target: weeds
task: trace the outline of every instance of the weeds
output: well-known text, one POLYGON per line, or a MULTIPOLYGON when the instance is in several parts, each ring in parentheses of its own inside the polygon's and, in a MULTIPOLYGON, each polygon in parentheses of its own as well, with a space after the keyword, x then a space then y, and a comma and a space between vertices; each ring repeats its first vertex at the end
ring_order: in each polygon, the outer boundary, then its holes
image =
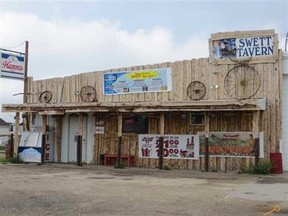
POLYGON ((4 158, 0 158, 0 163, 4 164, 8 163, 12 163, 17 164, 24 163, 22 159, 21 160, 19 156, 16 157, 14 158, 15 157, 11 157, 8 159, 4 158))
POLYGON ((258 163, 258 165, 253 165, 251 166, 247 169, 243 169, 237 173, 241 173, 258 174, 264 174, 268 175, 270 172, 271 167, 272 169, 272 165, 270 161, 266 160, 260 160, 258 163))
POLYGON ((23 161, 19 156, 18 154, 16 157, 10 157, 10 160, 8 160, 12 163, 20 164, 21 163, 25 163, 23 161))

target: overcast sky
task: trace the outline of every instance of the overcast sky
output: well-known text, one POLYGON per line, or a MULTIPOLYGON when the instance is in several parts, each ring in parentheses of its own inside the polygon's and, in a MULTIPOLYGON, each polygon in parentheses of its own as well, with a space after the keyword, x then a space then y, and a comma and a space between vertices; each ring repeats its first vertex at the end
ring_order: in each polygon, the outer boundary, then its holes
MULTIPOLYGON (((23 41, 29 41, 29 64, 28 75, 33 76, 33 80, 67 76, 72 74, 116 68, 204 57, 208 57, 208 39, 212 33, 230 31, 273 29, 278 33, 280 48, 284 50, 284 42, 288 26, 288 1, 284 0, 258 1, 237 0, 217 1, 207 0, 191 1, 166 1, 162 0, 154 1, 108 1, 85 0, 79 1, 33 0, 0 0, 0 48, 9 49, 24 52, 25 48, 23 41)), ((14 94, 23 92, 23 81, 0 78, 0 104, 22 103, 22 96, 11 96, 14 94)), ((2 114, 0 116, 5 120, 11 120, 13 114, 2 114)))

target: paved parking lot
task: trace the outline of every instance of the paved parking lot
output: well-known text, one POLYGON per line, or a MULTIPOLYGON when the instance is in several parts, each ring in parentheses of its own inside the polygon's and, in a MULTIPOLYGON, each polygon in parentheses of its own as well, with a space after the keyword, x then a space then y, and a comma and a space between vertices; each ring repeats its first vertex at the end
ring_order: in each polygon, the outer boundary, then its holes
POLYGON ((73 165, 48 164, 41 166, 34 164, 1 164, 0 169, 0 215, 73 215, 173 215, 228 215, 246 215, 263 215, 273 209, 275 205, 279 205, 281 211, 274 215, 288 215, 288 209, 288 180, 287 175, 265 177, 231 173, 209 173, 193 171, 178 170, 162 171, 155 169, 136 168, 116 169, 112 167, 96 166, 89 166, 77 167, 73 165))

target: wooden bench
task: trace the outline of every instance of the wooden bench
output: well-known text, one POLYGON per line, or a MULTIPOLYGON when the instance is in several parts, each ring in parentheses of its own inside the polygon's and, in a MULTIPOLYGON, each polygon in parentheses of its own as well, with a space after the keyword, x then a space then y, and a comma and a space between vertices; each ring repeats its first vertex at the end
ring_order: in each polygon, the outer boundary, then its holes
MULTIPOLYGON (((112 160, 116 160, 115 159, 117 160, 117 154, 104 154, 104 164, 105 166, 110 165, 112 165, 112 160)), ((127 160, 127 164, 129 167, 133 165, 134 165, 135 157, 136 156, 128 155, 121 155, 121 159, 124 160, 124 159, 127 160)))

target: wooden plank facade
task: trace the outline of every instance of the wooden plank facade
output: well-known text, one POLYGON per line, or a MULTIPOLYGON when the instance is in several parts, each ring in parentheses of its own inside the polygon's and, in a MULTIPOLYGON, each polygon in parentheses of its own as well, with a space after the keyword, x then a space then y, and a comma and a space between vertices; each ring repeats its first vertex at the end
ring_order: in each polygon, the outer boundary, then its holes
MULTIPOLYGON (((11 112, 26 112, 32 122, 32 116, 45 115, 55 120, 52 126, 55 130, 54 143, 55 155, 55 162, 64 162, 61 158, 63 151, 61 142, 67 142, 63 137, 63 127, 67 127, 66 119, 70 116, 93 118, 93 125, 91 131, 85 129, 86 136, 93 148, 92 159, 86 163, 101 164, 101 155, 106 153, 117 154, 117 147, 119 135, 119 114, 124 118, 135 115, 148 119, 148 134, 161 134, 160 116, 164 114, 164 134, 196 134, 204 131, 208 124, 209 132, 252 132, 257 139, 259 132, 264 132, 264 158, 269 159, 270 152, 279 152, 279 142, 281 135, 281 87, 282 79, 280 50, 278 50, 278 39, 274 31, 267 31, 239 32, 212 34, 210 41, 210 54, 209 58, 204 58, 137 66, 85 73, 59 78, 40 80, 34 80, 30 76, 28 82, 28 98, 27 103, 19 105, 7 104, 2 106, 2 111, 11 112), (217 60, 213 59, 212 41, 217 39, 235 37, 257 37, 261 36, 272 35, 275 52, 273 56, 262 58, 251 58, 244 63, 253 69, 260 75, 260 86, 255 95, 249 98, 232 98, 225 86, 225 80, 229 71, 238 66, 244 66, 243 62, 230 59, 217 60), (103 95, 103 74, 110 72, 136 71, 170 67, 172 75, 172 90, 164 92, 154 92, 112 95, 103 95), (192 81, 198 81, 204 84, 206 88, 206 95, 200 100, 191 100, 187 93, 187 88, 192 81), (80 95, 81 89, 85 86, 92 86, 96 91, 96 102, 82 102, 80 95), (195 112, 206 113, 209 117, 209 121, 199 125, 191 125, 189 115, 195 112), (48 103, 39 103, 39 95, 46 90, 52 92, 52 100, 48 103), (105 127, 104 134, 96 134, 92 129, 97 126, 105 127)), ((122 154, 135 156, 135 166, 156 168, 160 165, 158 159, 146 158, 139 158, 138 133, 125 133, 121 131, 122 143, 122 154)), ((209 157, 209 170, 238 170, 254 163, 254 157, 209 157)), ((204 170, 205 158, 200 156, 199 160, 183 160, 164 159, 164 165, 174 168, 191 169, 199 169, 204 170)), ((235 92, 246 91, 244 86, 236 86, 235 92)), ((78 124, 78 134, 83 135, 83 127, 78 124)))

